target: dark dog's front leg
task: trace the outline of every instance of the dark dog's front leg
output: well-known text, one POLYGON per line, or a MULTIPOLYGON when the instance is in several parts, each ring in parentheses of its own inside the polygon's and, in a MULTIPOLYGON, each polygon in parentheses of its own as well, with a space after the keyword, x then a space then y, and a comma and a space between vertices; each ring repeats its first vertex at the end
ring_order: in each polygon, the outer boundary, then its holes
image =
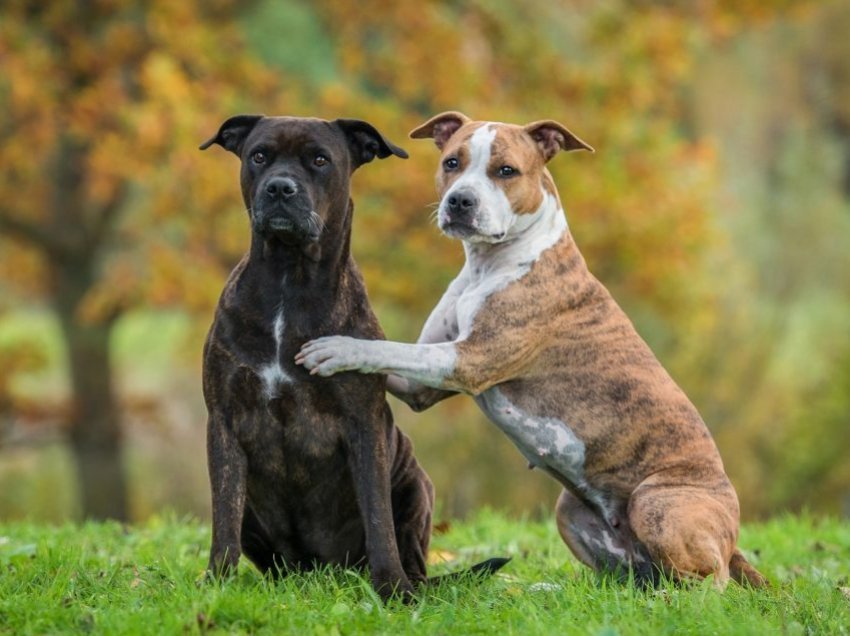
MULTIPOLYGON (((352 422, 349 457, 359 506, 365 529, 366 551, 373 585, 384 601, 395 595, 408 597, 413 593, 413 588, 402 567, 395 532, 392 511, 389 466, 386 437, 376 430, 376 424, 365 421, 352 422)), ((383 422, 383 417, 376 417, 374 422, 383 422)))
POLYGON ((242 450, 239 446, 226 419, 219 415, 209 415, 207 446, 208 454, 208 464, 212 493, 212 542, 208 570, 214 576, 228 575, 237 565, 241 552, 241 533, 246 497, 246 459, 242 450))

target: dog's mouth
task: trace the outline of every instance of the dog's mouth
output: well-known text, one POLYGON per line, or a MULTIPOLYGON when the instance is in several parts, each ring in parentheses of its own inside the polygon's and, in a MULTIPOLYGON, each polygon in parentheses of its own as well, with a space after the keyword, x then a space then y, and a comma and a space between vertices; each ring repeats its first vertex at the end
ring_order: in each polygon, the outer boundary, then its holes
POLYGON ((267 230, 273 233, 279 233, 298 234, 302 233, 301 228, 297 227, 295 223, 290 218, 284 217, 273 217, 267 221, 266 226, 267 230))
POLYGON ((481 234, 478 229, 467 223, 455 221, 451 221, 440 225, 440 228, 446 236, 463 240, 469 242, 476 242, 497 243, 502 241, 506 237, 506 232, 501 232, 490 234, 481 234))
POLYGON ((475 235, 478 231, 471 225, 465 222, 451 221, 440 224, 440 229, 448 236, 463 239, 475 235))
POLYGON ((320 217, 313 211, 299 212, 298 216, 304 219, 295 218, 290 214, 274 213, 268 216, 263 215, 261 220, 255 224, 255 231, 267 238, 273 238, 284 244, 299 244, 312 243, 318 241, 323 230, 324 224, 320 217))

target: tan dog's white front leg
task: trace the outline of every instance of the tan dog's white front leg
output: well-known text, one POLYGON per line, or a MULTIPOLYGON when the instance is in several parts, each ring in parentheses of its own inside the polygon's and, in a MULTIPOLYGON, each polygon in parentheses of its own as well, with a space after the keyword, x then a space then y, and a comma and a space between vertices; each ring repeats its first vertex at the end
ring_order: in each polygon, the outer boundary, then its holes
MULTIPOLYGON (((467 266, 459 274, 452 282, 426 321, 417 340, 417 344, 429 344, 451 342, 457 339, 459 330, 457 312, 457 300, 468 284, 467 266)), ((387 391, 404 402, 414 411, 420 412, 443 400, 456 395, 456 391, 432 387, 400 375, 390 374, 387 379, 387 391)))
POLYGON ((393 374, 436 388, 459 390, 464 389, 448 382, 455 368, 456 353, 454 343, 424 344, 407 344, 377 340, 363 340, 342 336, 331 336, 313 340, 305 344, 295 358, 295 363, 305 366, 313 375, 330 376, 343 371, 358 371, 362 373, 376 373, 393 374))
POLYGON ((531 364, 539 348, 539 342, 516 339, 481 339, 431 344, 407 344, 377 340, 361 340, 349 337, 332 336, 316 339, 305 344, 295 358, 295 362, 306 367, 313 374, 328 376, 344 371, 390 374, 431 387, 477 395, 494 386, 517 376, 531 364))

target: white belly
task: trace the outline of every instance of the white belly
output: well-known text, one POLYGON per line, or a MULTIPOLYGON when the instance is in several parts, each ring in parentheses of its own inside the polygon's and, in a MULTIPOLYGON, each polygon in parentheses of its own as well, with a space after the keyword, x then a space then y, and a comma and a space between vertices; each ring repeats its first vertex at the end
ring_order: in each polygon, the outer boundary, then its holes
POLYGON ((502 429, 532 465, 545 469, 559 477, 562 482, 568 482, 578 491, 584 493, 591 499, 601 503, 602 496, 592 490, 586 482, 584 469, 585 457, 585 445, 565 423, 555 418, 538 417, 525 413, 512 404, 496 386, 474 398, 478 405, 489 418, 502 429))

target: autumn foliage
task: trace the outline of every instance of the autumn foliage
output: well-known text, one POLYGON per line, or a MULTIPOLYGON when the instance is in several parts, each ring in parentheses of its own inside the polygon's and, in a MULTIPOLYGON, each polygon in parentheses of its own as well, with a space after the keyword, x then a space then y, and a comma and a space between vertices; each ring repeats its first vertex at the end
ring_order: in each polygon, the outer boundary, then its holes
MULTIPOLYGON (((239 3, 234 0, 43 2, 10 0, 0 12, 0 312, 45 305, 61 322, 71 393, 63 406, 82 481, 86 514, 124 517, 120 415, 129 396, 117 396, 110 360, 110 330, 127 311, 172 307, 192 317, 195 335, 204 331, 228 271, 248 244, 248 229, 237 186, 237 163, 225 153, 198 154, 197 147, 229 115, 242 112, 364 118, 411 153, 410 161, 375 164, 355 176, 354 250, 385 328, 393 338, 411 339, 462 262, 461 246, 442 237, 429 219, 436 197, 433 182, 437 153, 428 142, 406 140, 406 133, 435 112, 454 108, 476 118, 522 123, 544 118, 558 119, 594 146, 598 153, 560 156, 550 164, 574 234, 594 273, 607 285, 707 416, 745 499, 759 513, 801 498, 784 489, 760 509, 759 488, 775 479, 771 466, 782 453, 762 440, 773 414, 767 396, 755 412, 748 412, 747 380, 768 373, 769 345, 762 309, 742 284, 752 272, 733 208, 723 194, 733 140, 718 138, 706 125, 705 104, 726 104, 716 90, 704 100, 706 52, 725 51, 778 23, 804 26, 814 33, 835 17, 809 2, 555 2, 489 3, 344 1, 239 3), (88 465, 106 465, 105 472, 87 472, 88 465)), ((452 473, 482 441, 468 432, 464 422, 479 417, 469 404, 450 402, 417 424, 420 448, 442 447, 433 473, 452 473)), ((43 362, 35 347, 0 345, 0 416, 15 417, 34 400, 13 391, 11 378, 43 362)), ((846 480, 834 472, 832 460, 819 460, 805 470, 836 483, 826 507, 833 507, 846 480)), ((824 430, 836 426, 835 404, 845 404, 845 391, 827 395, 812 389, 824 403, 824 430)), ((494 468, 487 478, 513 489, 494 468)), ((510 451, 494 449, 494 466, 510 451)), ((792 411, 806 400, 794 393, 792 411)))

